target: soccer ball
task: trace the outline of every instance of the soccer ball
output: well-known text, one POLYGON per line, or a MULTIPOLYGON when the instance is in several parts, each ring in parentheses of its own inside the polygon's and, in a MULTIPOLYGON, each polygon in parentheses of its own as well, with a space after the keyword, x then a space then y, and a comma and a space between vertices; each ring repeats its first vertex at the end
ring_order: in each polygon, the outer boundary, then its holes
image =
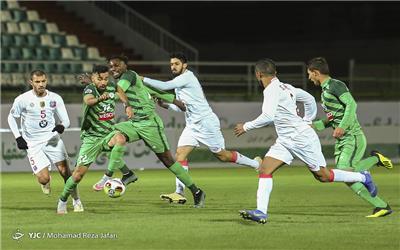
POLYGON ((106 182, 103 189, 106 194, 111 198, 117 198, 123 195, 126 189, 125 185, 122 182, 119 178, 115 178, 107 181, 106 182))

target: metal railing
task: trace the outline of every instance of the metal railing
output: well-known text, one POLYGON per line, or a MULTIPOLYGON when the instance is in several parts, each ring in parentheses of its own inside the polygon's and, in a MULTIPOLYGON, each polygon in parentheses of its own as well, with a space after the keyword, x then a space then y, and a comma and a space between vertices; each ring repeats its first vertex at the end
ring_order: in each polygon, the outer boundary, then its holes
POLYGON ((172 34, 149 19, 134 10, 125 4, 121 2, 115 1, 94 1, 89 2, 104 12, 118 20, 142 35, 168 52, 177 51, 181 51, 185 53, 191 61, 198 61, 198 50, 192 46, 172 34))

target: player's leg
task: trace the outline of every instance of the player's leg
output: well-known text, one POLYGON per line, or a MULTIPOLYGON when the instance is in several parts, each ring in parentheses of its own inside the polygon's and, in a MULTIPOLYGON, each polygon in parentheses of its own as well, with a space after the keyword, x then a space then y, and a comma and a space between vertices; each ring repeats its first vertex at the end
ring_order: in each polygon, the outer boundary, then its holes
POLYGON ((240 215, 245 219, 252 220, 261 223, 266 223, 268 215, 268 208, 270 196, 273 186, 273 181, 272 176, 274 172, 286 163, 288 165, 292 162, 293 158, 290 152, 278 141, 273 145, 271 146, 268 152, 263 160, 259 169, 259 182, 257 192, 257 209, 253 210, 243 210, 239 211, 240 215))
MULTIPOLYGON (((160 197, 163 200, 169 201, 171 203, 185 204, 187 200, 185 196, 185 184, 176 177, 175 180, 176 188, 175 192, 167 194, 161 194, 160 197)), ((185 171, 189 172, 189 166, 187 156, 192 152, 195 147, 193 146, 178 146, 176 153, 176 160, 181 164, 185 171)))
POLYGON ((48 158, 44 152, 43 150, 45 145, 44 144, 40 144, 35 146, 28 149, 27 150, 27 154, 29 162, 33 172, 37 178, 38 181, 41 185, 42 192, 47 195, 49 195, 51 191, 50 187, 50 183, 51 177, 50 178, 49 168, 51 164, 50 160, 48 158))
MULTIPOLYGON (((337 168, 342 169, 349 165, 353 166, 355 171, 367 170, 377 163, 377 157, 369 157, 361 161, 360 161, 364 155, 367 143, 363 133, 353 137, 354 139, 343 145, 342 150, 344 153, 342 157, 338 158, 336 164, 337 168)), ((378 217, 389 215, 392 211, 387 203, 378 196, 372 197, 371 195, 363 184, 359 182, 355 183, 346 183, 351 189, 354 193, 373 206, 375 207, 371 216, 378 217)))
POLYGON ((251 159, 244 155, 243 155, 237 151, 230 151, 225 149, 221 149, 218 151, 213 153, 220 161, 227 162, 233 162, 238 164, 247 166, 255 169, 258 170, 262 160, 260 157, 255 157, 257 158, 251 159))

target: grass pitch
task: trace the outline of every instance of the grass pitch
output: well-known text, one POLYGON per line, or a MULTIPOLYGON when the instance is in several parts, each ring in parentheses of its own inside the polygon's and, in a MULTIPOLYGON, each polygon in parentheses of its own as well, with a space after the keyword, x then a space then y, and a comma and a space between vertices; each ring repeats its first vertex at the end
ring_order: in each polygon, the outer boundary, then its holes
POLYGON ((30 173, 2 173, 2 196, 1 249, 309 249, 386 249, 400 249, 400 176, 399 165, 392 171, 379 168, 373 169, 374 180, 379 185, 379 195, 389 202, 395 212, 387 217, 370 219, 364 217, 372 212, 372 208, 353 194, 343 183, 327 184, 316 182, 305 167, 289 167, 285 166, 274 175, 274 189, 271 196, 269 211, 269 221, 264 225, 242 220, 238 214, 238 209, 255 209, 258 178, 253 170, 242 168, 214 169, 194 169, 190 172, 197 185, 207 192, 206 209, 192 209, 193 201, 188 191, 188 202, 184 205, 174 205, 159 200, 160 193, 173 191, 175 183, 172 174, 166 170, 147 170, 138 172, 139 181, 129 186, 124 196, 117 199, 108 198, 103 192, 93 192, 91 186, 102 176, 101 172, 89 172, 79 186, 82 200, 86 209, 85 213, 74 213, 70 204, 69 213, 61 216, 56 214, 57 198, 63 187, 61 178, 56 171, 52 173, 52 194, 48 197, 43 195, 35 178, 30 173), (18 232, 25 235, 18 240, 11 239, 18 232))

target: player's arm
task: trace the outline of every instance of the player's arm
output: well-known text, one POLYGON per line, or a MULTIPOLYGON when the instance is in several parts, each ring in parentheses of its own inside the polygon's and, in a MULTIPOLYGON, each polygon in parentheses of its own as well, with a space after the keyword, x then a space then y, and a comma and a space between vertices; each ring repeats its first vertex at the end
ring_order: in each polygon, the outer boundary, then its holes
POLYGON ((56 112, 61 122, 61 124, 57 124, 53 129, 52 132, 56 131, 60 134, 64 133, 64 129, 69 127, 70 125, 70 120, 64 103, 62 98, 60 97, 58 98, 58 102, 56 105, 56 112))
POLYGON ((142 79, 145 85, 158 89, 163 90, 171 90, 177 88, 182 87, 188 83, 185 79, 185 78, 181 76, 178 76, 173 79, 174 80, 166 81, 161 81, 153 79, 146 77, 142 77, 142 79))
POLYGON ((19 118, 20 118, 22 108, 21 108, 18 100, 17 98, 14 102, 12 107, 8 116, 8 123, 11 130, 13 134, 16 139, 17 143, 17 147, 20 149, 28 149, 27 143, 23 137, 21 135, 19 131, 18 125, 16 119, 19 118))
POLYGON ((264 91, 264 99, 262 109, 262 113, 255 119, 251 121, 247 122, 243 124, 237 124, 234 130, 235 136, 239 136, 245 133, 250 130, 263 127, 273 122, 273 121, 278 104, 278 94, 273 91, 268 92, 264 91))
POLYGON ((127 96, 123 89, 121 87, 117 86, 117 95, 123 104, 125 109, 125 112, 128 117, 128 118, 132 118, 134 114, 132 107, 129 105, 129 101, 127 96))
POLYGON ((341 82, 339 82, 334 84, 331 89, 333 95, 334 95, 338 98, 340 102, 344 104, 345 108, 344 112, 343 117, 340 123, 333 133, 333 137, 337 138, 341 138, 345 133, 346 130, 353 124, 356 119, 356 113, 357 105, 354 99, 345 84, 341 82))
MULTIPOLYGON (((165 109, 171 110, 177 112, 184 112, 186 111, 186 107, 184 103, 180 101, 181 105, 179 108, 177 105, 169 103, 167 103, 160 99, 156 98, 157 100, 157 104, 161 107, 165 109)), ((174 102, 175 102, 179 101, 175 99, 174 102)))
POLYGON ((303 120, 310 124, 315 119, 317 112, 317 108, 315 99, 312 95, 307 92, 303 90, 298 88, 294 88, 294 90, 296 97, 296 101, 303 103, 304 107, 304 115, 303 120))
POLYGON ((171 108, 172 110, 180 112, 181 111, 186 111, 186 107, 184 103, 181 101, 176 99, 175 95, 170 93, 165 92, 149 86, 145 86, 151 95, 157 99, 162 101, 167 105, 171 106, 171 108), (175 107, 172 106, 175 105, 175 107))

